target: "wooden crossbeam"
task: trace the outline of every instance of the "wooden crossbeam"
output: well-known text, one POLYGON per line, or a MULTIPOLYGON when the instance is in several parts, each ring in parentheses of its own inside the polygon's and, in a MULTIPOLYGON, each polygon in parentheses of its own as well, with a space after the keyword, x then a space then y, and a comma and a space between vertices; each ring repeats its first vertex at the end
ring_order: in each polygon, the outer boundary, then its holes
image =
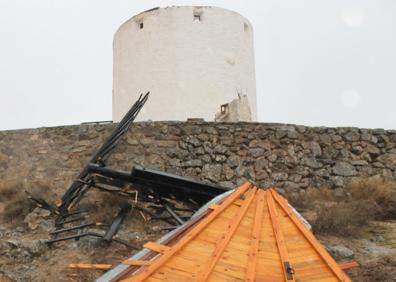
POLYGON ((351 281, 349 277, 343 272, 331 256, 327 252, 321 244, 317 241, 315 237, 303 224, 298 218, 285 203, 276 192, 274 189, 269 189, 273 197, 278 204, 283 209, 299 230, 305 237, 311 245, 324 261, 327 265, 337 277, 340 281, 347 282, 351 281))
POLYGON ((78 263, 76 264, 69 264, 68 266, 69 268, 80 269, 94 269, 103 270, 107 270, 112 268, 112 264, 84 264, 78 263))
POLYGON ((174 245, 170 250, 166 252, 162 255, 150 265, 145 268, 139 273, 135 276, 127 278, 121 281, 143 281, 167 261, 177 252, 200 233, 206 226, 210 223, 223 211, 231 204, 248 190, 252 185, 248 182, 247 182, 241 186, 228 196, 220 206, 220 207, 214 210, 210 213, 193 228, 174 245))
POLYGON ((207 281, 217 262, 220 258, 235 232, 253 200, 255 198, 255 194, 257 189, 255 186, 253 189, 248 192, 246 199, 241 202, 241 206, 237 211, 235 215, 229 222, 224 231, 222 236, 220 238, 216 243, 215 249, 205 265, 202 268, 200 272, 197 277, 197 281, 200 282, 207 281))
POLYGON ((259 249, 260 233, 262 226, 263 220, 263 216, 265 200, 265 191, 260 189, 257 193, 257 202, 253 228, 252 233, 249 253, 248 256, 248 260, 246 276, 246 281, 255 281, 255 276, 257 263, 258 251, 259 249))
POLYGON ((159 253, 163 253, 169 250, 170 248, 171 247, 167 246, 153 242, 147 242, 147 243, 143 245, 143 247, 159 253))
POLYGON ((289 272, 287 268, 290 263, 290 259, 288 253, 284 239, 283 233, 280 226, 278 215, 272 195, 272 194, 267 192, 266 197, 268 207, 271 221, 277 245, 281 260, 285 281, 295 281, 293 275, 289 272))

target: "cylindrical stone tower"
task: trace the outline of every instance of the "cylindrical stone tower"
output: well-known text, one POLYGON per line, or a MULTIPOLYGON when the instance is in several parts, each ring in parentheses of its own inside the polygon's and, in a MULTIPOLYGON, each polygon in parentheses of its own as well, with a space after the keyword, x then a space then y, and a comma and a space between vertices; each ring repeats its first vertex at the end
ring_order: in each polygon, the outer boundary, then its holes
POLYGON ((240 94, 248 96, 253 121, 257 120, 253 36, 252 27, 248 20, 236 12, 214 7, 169 7, 149 10, 133 17, 122 25, 114 36, 113 102, 113 120, 116 122, 120 120, 140 94, 150 91, 151 95, 143 110, 139 115, 138 120, 185 120, 189 118, 203 118, 208 121, 212 121, 219 110, 221 105, 230 102, 240 94))

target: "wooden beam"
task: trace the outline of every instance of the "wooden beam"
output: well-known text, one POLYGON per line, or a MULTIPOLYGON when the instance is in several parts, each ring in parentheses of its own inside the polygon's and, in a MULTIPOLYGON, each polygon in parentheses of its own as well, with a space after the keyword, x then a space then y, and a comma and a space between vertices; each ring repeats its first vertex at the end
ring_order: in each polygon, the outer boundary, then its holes
POLYGON ((347 282, 351 281, 349 277, 343 272, 334 260, 328 253, 321 244, 317 241, 315 237, 303 224, 285 202, 284 202, 274 189, 269 189, 273 197, 277 202, 280 206, 283 209, 299 230, 327 265, 340 281, 347 282))
POLYGON ((255 276, 257 263, 258 252, 260 239, 260 233, 262 226, 263 220, 263 216, 265 200, 265 195, 266 191, 260 189, 257 193, 257 198, 256 211, 254 219, 254 223, 252 233, 249 253, 248 256, 248 260, 246 276, 246 281, 251 281, 251 282, 255 280, 255 276))
POLYGON ((348 269, 360 267, 360 264, 359 263, 355 261, 350 261, 352 262, 339 263, 338 266, 343 270, 348 270, 348 269))
POLYGON ((282 264, 282 265, 285 281, 295 281, 293 275, 289 273, 287 267, 289 263, 290 265, 290 260, 284 239, 283 233, 280 226, 278 215, 274 202, 272 195, 269 191, 266 194, 266 198, 273 230, 275 237, 282 264))
POLYGON ((255 187, 249 191, 247 197, 242 202, 235 215, 229 222, 224 231, 222 236, 217 240, 215 249, 205 265, 202 268, 200 272, 197 276, 197 281, 202 282, 207 281, 215 266, 218 260, 219 260, 228 244, 239 226, 240 223, 247 211, 255 196, 257 188, 255 187))
POLYGON ((208 207, 208 209, 214 210, 220 206, 217 204, 210 204, 208 207))
POLYGON ((143 247, 159 253, 163 253, 169 250, 170 248, 171 247, 167 246, 153 242, 147 242, 147 243, 143 245, 143 247))
POLYGON ((110 264, 69 264, 68 266, 69 268, 82 269, 94 269, 103 270, 107 270, 112 268, 112 265, 110 264))
POLYGON ((170 250, 165 253, 156 260, 150 265, 145 268, 135 276, 127 278, 121 281, 143 281, 167 261, 177 252, 200 233, 210 223, 224 210, 237 199, 247 191, 251 187, 251 183, 247 182, 231 193, 221 204, 220 207, 210 213, 204 218, 174 245, 172 246, 170 250))

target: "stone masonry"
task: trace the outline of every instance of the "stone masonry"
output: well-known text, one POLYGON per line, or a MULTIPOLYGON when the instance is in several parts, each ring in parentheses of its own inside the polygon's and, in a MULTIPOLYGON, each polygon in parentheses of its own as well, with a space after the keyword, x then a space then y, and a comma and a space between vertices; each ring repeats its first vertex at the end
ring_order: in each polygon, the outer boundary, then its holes
MULTIPOLYGON (((163 122, 142 122, 133 124, 130 130, 109 159, 108 165, 116 169, 129 170, 136 164, 176 174, 232 187, 248 179, 262 187, 275 185, 288 193, 311 186, 319 187, 323 186, 342 187, 346 182, 355 177, 380 175, 388 179, 396 179, 396 131, 376 129, 308 127, 295 125, 256 123, 163 122)), ((90 124, 83 125, 8 131, 0 132, 0 178, 4 181, 10 180, 29 181, 45 181, 61 194, 76 174, 114 128, 114 124, 90 124)))

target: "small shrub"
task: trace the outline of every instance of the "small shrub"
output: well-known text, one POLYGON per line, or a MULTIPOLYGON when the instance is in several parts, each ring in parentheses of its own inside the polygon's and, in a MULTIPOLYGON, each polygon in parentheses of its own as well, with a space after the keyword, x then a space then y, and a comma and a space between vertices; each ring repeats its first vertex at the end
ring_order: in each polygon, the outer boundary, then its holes
POLYGON ((372 213, 374 213, 374 218, 379 220, 384 219, 396 219, 396 182, 387 182, 382 179, 374 178, 370 179, 360 179, 351 183, 351 184, 346 187, 346 191, 350 194, 351 199, 354 201, 361 201, 366 202, 370 205, 372 213))
POLYGON ((328 234, 346 236, 355 236, 360 234, 363 227, 367 225, 368 221, 372 219, 372 214, 369 206, 364 204, 361 202, 334 202, 330 204, 325 204, 323 203, 318 206, 316 212, 316 218, 312 224, 314 233, 328 234))
POLYGON ((369 221, 374 219, 379 220, 396 219, 396 182, 388 182, 378 178, 369 178, 367 179, 359 179, 352 182, 343 189, 344 193, 336 195, 333 189, 325 188, 309 188, 303 193, 297 194, 289 198, 291 204, 300 210, 311 211, 315 214, 311 221, 314 231, 318 233, 339 235, 346 236, 356 236, 360 234, 364 227, 368 225, 369 221))
POLYGON ((334 194, 332 190, 327 188, 316 188, 310 187, 303 192, 305 193, 295 194, 288 198, 290 202, 295 208, 304 210, 305 209, 309 209, 314 207, 317 203, 321 203, 325 201, 328 202, 332 202, 336 199, 334 194))

